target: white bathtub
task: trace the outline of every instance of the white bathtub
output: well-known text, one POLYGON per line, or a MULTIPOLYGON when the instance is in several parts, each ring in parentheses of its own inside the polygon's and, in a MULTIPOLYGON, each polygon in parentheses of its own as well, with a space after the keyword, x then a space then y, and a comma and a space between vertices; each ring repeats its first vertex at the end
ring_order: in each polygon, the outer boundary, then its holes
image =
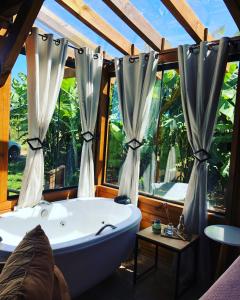
POLYGON ((1 259, 5 259, 14 250, 25 234, 37 225, 40 224, 50 240, 56 263, 63 272, 69 286, 71 294, 73 298, 90 288, 111 274, 128 255, 133 248, 135 239, 135 233, 137 232, 141 218, 141 214, 139 209, 132 205, 125 205, 117 204, 110 199, 100 198, 77 198, 79 199, 64 200, 55 202, 49 205, 43 204, 37 206, 33 208, 24 208, 14 212, 10 212, 2 215, 0 219, 0 235, 2 238, 0 245, 0 253, 1 259), (102 231, 100 235, 96 236, 97 231, 106 224, 111 224, 117 227, 114 229, 108 227, 102 231))

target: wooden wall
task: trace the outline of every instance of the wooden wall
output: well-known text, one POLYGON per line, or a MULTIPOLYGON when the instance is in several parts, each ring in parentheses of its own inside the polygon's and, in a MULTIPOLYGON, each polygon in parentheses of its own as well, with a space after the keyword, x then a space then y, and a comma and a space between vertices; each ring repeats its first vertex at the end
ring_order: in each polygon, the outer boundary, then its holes
MULTIPOLYGON (((139 195, 138 207, 141 209, 142 215, 141 228, 145 228, 151 225, 154 219, 160 218, 161 222, 167 224, 168 222, 165 210, 163 206, 166 202, 164 201, 154 199, 143 195, 139 195)), ((168 208, 170 220, 174 225, 178 225, 179 218, 182 212, 183 206, 172 203, 168 203, 168 208)), ((113 198, 117 196, 118 192, 117 189, 102 185, 98 185, 96 188, 96 196, 99 197, 113 198)), ((225 217, 222 215, 212 213, 208 213, 208 220, 209 224, 221 224, 225 223, 225 217)))
POLYGON ((8 202, 6 202, 7 196, 8 174, 8 150, 9 132, 10 110, 10 96, 11 82, 11 78, 9 75, 4 85, 0 89, 0 211, 5 211, 11 209, 11 204, 8 202))

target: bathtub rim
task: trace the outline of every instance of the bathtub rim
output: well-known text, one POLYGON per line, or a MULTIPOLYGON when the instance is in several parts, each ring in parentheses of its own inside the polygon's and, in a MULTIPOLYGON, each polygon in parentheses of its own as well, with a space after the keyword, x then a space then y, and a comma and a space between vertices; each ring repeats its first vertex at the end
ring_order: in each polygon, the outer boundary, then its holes
MULTIPOLYGON (((70 241, 53 244, 50 243, 54 254, 57 254, 71 252, 93 246, 97 244, 112 238, 114 236, 116 236, 128 231, 129 230, 140 224, 141 218, 142 220, 142 215, 140 209, 132 204, 125 205, 131 209, 131 213, 129 217, 123 221, 116 224, 117 228, 113 230, 108 228, 102 232, 99 236, 95 236, 95 233, 90 234, 85 237, 74 239, 70 241)), ((59 200, 52 203, 54 206, 54 203, 59 203, 69 201, 73 202, 78 201, 95 201, 97 200, 106 202, 113 201, 113 198, 95 197, 80 197, 78 198, 59 200)), ((14 251, 17 246, 10 245, 8 244, 4 244, 4 240, 0 244, 0 252, 11 253, 14 251)), ((3 216, 11 215, 15 212, 7 212, 3 216)), ((114 202, 114 205, 123 205, 116 203, 114 202)))

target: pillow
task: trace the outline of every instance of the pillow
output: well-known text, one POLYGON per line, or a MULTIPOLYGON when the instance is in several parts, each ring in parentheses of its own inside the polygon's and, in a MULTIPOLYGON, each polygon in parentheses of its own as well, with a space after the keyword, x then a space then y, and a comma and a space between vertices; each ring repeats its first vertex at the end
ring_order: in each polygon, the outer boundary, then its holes
POLYGON ((34 229, 26 234, 24 238, 9 257, 0 275, 0 299, 3 300, 51 300, 52 298, 54 277, 53 273, 54 263, 51 247, 48 239, 40 225, 39 225, 34 229))
POLYGON ((54 283, 52 300, 71 300, 67 284, 63 275, 59 268, 55 265, 54 268, 54 283))

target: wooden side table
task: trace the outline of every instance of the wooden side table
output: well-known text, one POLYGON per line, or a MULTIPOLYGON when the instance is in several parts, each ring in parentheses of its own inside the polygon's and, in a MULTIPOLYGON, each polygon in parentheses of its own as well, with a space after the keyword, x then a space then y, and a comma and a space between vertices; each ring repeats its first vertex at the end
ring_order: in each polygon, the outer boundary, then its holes
MULTIPOLYGON (((147 273, 155 269, 156 271, 158 264, 158 248, 161 247, 173 252, 177 255, 177 261, 175 281, 174 299, 177 299, 180 295, 178 290, 179 288, 179 272, 181 260, 181 255, 184 251, 190 247, 194 247, 195 257, 195 268, 197 268, 198 246, 198 236, 193 234, 191 241, 186 241, 175 239, 164 237, 160 235, 154 234, 151 227, 146 228, 140 231, 136 234, 136 242, 134 258, 134 267, 133 280, 135 285, 137 280, 138 279, 147 273), (140 274, 137 273, 138 269, 138 250, 139 240, 143 240, 155 245, 155 259, 154 264, 145 271, 140 274)), ((181 294, 183 294, 187 288, 185 288, 181 294)), ((194 281, 197 278, 193 278, 194 281)), ((197 273, 195 271, 195 276, 197 273)))

